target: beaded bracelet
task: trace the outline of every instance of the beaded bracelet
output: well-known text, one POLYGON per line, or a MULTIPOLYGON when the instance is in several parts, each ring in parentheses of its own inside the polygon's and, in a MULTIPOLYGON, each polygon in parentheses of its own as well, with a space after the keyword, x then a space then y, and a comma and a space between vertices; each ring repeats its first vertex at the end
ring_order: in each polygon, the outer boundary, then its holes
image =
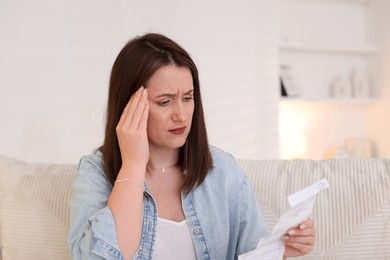
POLYGON ((127 179, 127 178, 125 179, 117 179, 114 183, 128 182, 136 184, 137 186, 143 190, 145 189, 144 185, 143 184, 138 182, 131 179, 127 179))

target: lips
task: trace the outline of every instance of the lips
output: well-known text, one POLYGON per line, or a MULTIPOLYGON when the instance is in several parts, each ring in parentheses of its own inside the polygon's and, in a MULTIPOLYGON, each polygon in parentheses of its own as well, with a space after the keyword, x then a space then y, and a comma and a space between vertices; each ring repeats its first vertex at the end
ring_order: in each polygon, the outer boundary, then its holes
POLYGON ((168 131, 174 134, 179 135, 184 133, 186 129, 186 127, 180 127, 172 129, 171 129, 168 131))

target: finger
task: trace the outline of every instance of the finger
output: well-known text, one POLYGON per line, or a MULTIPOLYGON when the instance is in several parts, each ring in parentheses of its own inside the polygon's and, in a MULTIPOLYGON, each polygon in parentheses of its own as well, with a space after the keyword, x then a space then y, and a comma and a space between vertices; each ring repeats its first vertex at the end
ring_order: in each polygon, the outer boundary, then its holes
POLYGON ((313 249, 314 248, 313 245, 309 244, 300 243, 296 242, 285 242, 285 245, 288 246, 289 246, 299 251, 301 255, 305 255, 311 252, 313 249))
POLYGON ((143 113, 139 124, 139 128, 141 131, 145 131, 146 133, 147 127, 147 123, 149 112, 149 104, 148 100, 147 100, 145 105, 143 113))
POLYGON ((313 223, 312 219, 309 219, 304 221, 299 225, 299 229, 304 230, 302 229, 309 228, 313 228, 314 226, 314 221, 313 223))
POLYGON ((124 113, 123 125, 126 127, 130 126, 131 123, 133 118, 134 112, 135 111, 142 96, 142 92, 144 89, 142 85, 141 88, 136 91, 131 97, 129 101, 129 105, 128 108, 124 113))
POLYGON ((118 124, 123 124, 123 121, 124 123, 126 117, 127 117, 128 112, 132 98, 130 98, 130 99, 123 110, 123 112, 122 113, 119 121, 118 124))
POLYGON ((130 128, 134 129, 138 129, 140 125, 141 120, 145 109, 146 104, 148 100, 148 91, 145 89, 143 89, 141 96, 133 114, 130 126, 130 128))
POLYGON ((316 236, 316 230, 313 228, 306 228, 302 230, 297 228, 293 228, 292 230, 291 228, 287 234, 287 235, 291 237, 302 236, 309 236, 313 237, 316 236))
POLYGON ((313 236, 292 236, 284 235, 283 237, 282 235, 282 240, 286 242, 287 243, 298 243, 310 245, 314 245, 315 243, 316 238, 313 236))
POLYGON ((296 235, 294 236, 301 235, 311 235, 309 234, 315 235, 316 230, 315 230, 313 221, 310 219, 311 220, 307 220, 301 223, 298 227, 290 229, 288 233, 290 235, 296 235))

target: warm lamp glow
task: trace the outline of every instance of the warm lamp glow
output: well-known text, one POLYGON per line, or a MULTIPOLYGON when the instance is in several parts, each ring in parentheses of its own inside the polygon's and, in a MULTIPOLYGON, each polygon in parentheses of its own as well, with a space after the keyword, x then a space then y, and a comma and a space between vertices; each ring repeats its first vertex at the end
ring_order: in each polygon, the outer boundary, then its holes
POLYGON ((280 151, 280 155, 281 159, 296 159, 301 158, 305 155, 306 151, 306 141, 305 130, 307 123, 307 118, 300 110, 299 112, 293 109, 292 110, 292 106, 285 107, 281 105, 279 112, 279 133, 280 151))
POLYGON ((295 132, 297 133, 293 133, 280 136, 281 156, 282 159, 296 159, 301 158, 305 155, 306 149, 306 138, 303 132, 295 132))

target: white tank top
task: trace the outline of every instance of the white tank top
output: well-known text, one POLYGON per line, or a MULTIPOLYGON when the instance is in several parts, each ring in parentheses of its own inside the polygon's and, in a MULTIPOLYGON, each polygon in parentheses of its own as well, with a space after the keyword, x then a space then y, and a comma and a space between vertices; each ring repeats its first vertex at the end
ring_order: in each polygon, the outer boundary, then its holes
POLYGON ((197 260, 197 258, 194 246, 186 220, 179 222, 172 221, 167 219, 157 218, 156 238, 153 253, 153 260, 184 260, 197 260))

